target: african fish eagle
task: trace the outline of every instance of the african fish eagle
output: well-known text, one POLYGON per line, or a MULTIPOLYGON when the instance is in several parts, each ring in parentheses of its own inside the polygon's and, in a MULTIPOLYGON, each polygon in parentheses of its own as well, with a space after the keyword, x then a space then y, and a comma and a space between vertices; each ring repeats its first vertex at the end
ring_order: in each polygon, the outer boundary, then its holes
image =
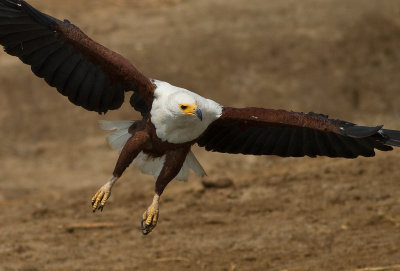
POLYGON ((108 137, 110 144, 121 151, 111 178, 106 184, 101 187, 92 199, 93 211, 103 209, 114 184, 131 163, 137 164, 142 171, 155 177, 155 194, 152 203, 143 214, 141 222, 142 234, 148 234, 155 228, 159 215, 159 203, 160 197, 168 183, 175 178, 186 179, 190 169, 200 176, 204 175, 203 169, 191 151, 191 146, 197 144, 209 151, 238 154, 273 155, 285 157, 321 156, 353 158, 360 156, 370 157, 375 155, 374 149, 385 151, 393 150, 392 146, 400 146, 400 131, 383 129, 382 126, 371 127, 359 126, 345 121, 330 119, 325 115, 312 113, 301 113, 259 108, 239 108, 225 107, 209 99, 204 98, 192 92, 161 81, 148 78, 138 71, 127 59, 95 42, 67 20, 62 21, 41 12, 22 0, 0 0, 0 43, 8 54, 16 56, 24 63, 30 65, 34 74, 44 79, 50 86, 54 87, 74 104, 101 114, 120 108, 124 101, 124 92, 133 91, 130 102, 133 108, 141 113, 143 119, 136 121, 101 122, 101 126, 105 129, 118 131, 108 137))

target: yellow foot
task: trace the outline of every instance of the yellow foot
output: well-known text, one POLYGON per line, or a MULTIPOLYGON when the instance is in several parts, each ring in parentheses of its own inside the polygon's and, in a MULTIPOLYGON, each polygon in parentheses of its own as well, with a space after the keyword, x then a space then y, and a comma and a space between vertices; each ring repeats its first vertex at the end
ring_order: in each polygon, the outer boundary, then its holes
POLYGON ((145 235, 149 234, 152 230, 156 227, 159 215, 159 196, 156 194, 153 199, 153 202, 143 214, 142 216, 141 225, 142 234, 145 235))
POLYGON ((106 202, 110 196, 111 194, 111 190, 114 183, 117 179, 116 177, 112 177, 109 181, 100 188, 92 198, 92 205, 93 211, 94 213, 97 209, 101 211, 102 211, 106 202))

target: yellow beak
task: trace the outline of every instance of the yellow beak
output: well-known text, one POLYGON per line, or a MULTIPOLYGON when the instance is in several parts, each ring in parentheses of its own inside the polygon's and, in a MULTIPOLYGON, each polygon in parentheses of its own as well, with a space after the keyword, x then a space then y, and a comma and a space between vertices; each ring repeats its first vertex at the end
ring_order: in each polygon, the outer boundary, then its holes
POLYGON ((189 115, 193 115, 197 116, 201 121, 202 119, 202 114, 201 110, 197 107, 197 104, 180 104, 180 108, 184 113, 189 115))

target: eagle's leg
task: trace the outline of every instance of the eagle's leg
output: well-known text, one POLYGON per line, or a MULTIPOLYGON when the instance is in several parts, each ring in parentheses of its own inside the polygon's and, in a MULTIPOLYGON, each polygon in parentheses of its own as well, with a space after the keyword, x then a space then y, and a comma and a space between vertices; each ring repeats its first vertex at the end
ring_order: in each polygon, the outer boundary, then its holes
POLYGON ((92 202, 93 212, 95 212, 98 208, 101 212, 102 211, 107 200, 110 196, 111 194, 111 190, 113 185, 118 179, 118 177, 114 176, 109 180, 109 181, 100 188, 92 198, 92 202))
POLYGON ((152 231, 155 227, 157 223, 159 214, 159 200, 160 196, 156 193, 153 198, 153 202, 152 203, 144 213, 143 213, 141 221, 141 228, 143 235, 146 235, 152 231))
POLYGON ((142 233, 145 235, 149 234, 156 226, 158 221, 159 213, 159 199, 165 188, 171 180, 177 176, 183 164, 190 149, 190 147, 186 147, 180 149, 169 151, 166 154, 165 162, 161 171, 156 181, 155 188, 155 193, 152 204, 148 208, 142 215, 141 226, 142 233))
POLYGON ((112 187, 119 178, 123 173, 125 169, 129 166, 136 157, 143 149, 147 142, 149 138, 147 131, 138 131, 128 140, 122 149, 115 167, 112 178, 98 190, 96 194, 93 196, 92 201, 93 212, 95 212, 97 209, 102 211, 107 200, 110 196, 112 187))

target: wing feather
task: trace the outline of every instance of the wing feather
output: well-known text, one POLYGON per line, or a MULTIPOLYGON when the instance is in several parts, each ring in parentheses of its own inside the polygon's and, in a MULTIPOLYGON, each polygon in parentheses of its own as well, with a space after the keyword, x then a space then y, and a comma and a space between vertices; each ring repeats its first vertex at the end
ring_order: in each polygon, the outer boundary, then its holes
MULTIPOLYGON (((280 139, 279 138, 277 135, 282 131, 282 127, 278 127, 277 129, 268 129, 268 135, 266 138, 266 140, 263 145, 263 154, 268 153, 274 153, 274 150, 276 142, 280 139)), ((256 127, 252 129, 254 130, 258 129, 256 127)), ((248 153, 246 154, 250 154, 252 153, 248 153)), ((251 144, 251 141, 250 142, 251 144)))
POLYGON ((80 86, 78 95, 76 99, 76 104, 81 106, 85 108, 86 107, 88 107, 89 101, 88 101, 96 80, 95 73, 96 75, 96 70, 92 69, 89 69, 81 85, 80 86))
MULTIPOLYGON (((290 143, 291 147, 291 151, 286 154, 289 154, 295 157, 299 157, 303 155, 302 148, 303 141, 302 143, 303 137, 303 129, 296 129, 292 131, 292 135, 290 143)), ((275 136, 279 137, 279 133, 275 136)), ((279 153, 276 153, 276 155, 279 155, 279 153)))
POLYGON ((50 86, 55 87, 73 103, 81 106, 88 110, 104 113, 110 110, 119 108, 124 100, 124 92, 133 90, 136 94, 131 96, 131 105, 143 115, 147 114, 152 102, 155 86, 150 79, 141 74, 130 62, 118 54, 93 41, 78 28, 66 20, 62 21, 40 12, 22 0, 0 0, 0 43, 8 54, 19 57, 24 63, 30 65, 34 74, 45 79, 50 86), (95 81, 98 77, 100 82, 95 81))
POLYGON ((329 118, 325 115, 312 113, 287 112, 289 111, 257 108, 245 108, 241 109, 224 107, 220 118, 210 124, 208 128, 198 139, 197 144, 211 151, 260 155, 275 155, 285 157, 299 157, 306 156, 313 157, 320 156, 354 158, 358 156, 375 156, 375 149, 383 151, 393 150, 392 146, 400 146, 400 131, 382 129, 382 126, 371 127, 359 126, 349 122, 329 118))
POLYGON ((28 63, 32 63, 31 65, 31 69, 34 73, 37 76, 43 78, 45 75, 41 72, 43 65, 53 53, 57 52, 59 49, 63 47, 62 43, 55 42, 43 47, 36 51, 24 57, 24 60, 28 63))
POLYGON ((52 34, 49 33, 48 35, 40 37, 36 37, 33 39, 26 41, 22 43, 15 43, 15 45, 6 47, 5 50, 8 54, 19 57, 21 61, 25 63, 26 64, 30 64, 25 60, 25 56, 29 55, 38 50, 55 42, 52 34))
POLYGON ((98 71, 96 73, 96 80, 92 91, 88 100, 89 102, 89 107, 93 107, 100 108, 101 106, 101 98, 103 94, 105 83, 106 85, 106 79, 105 74, 98 71))
POLYGON ((54 78, 52 84, 56 85, 55 84, 55 82, 58 82, 56 86, 58 91, 65 96, 67 96, 66 91, 67 91, 66 86, 69 81, 72 80, 71 76, 79 64, 79 63, 81 59, 78 55, 74 54, 72 54, 63 62, 62 66, 59 67, 58 71, 54 76, 54 78))
POLYGON ((59 82, 55 80, 55 74, 56 76, 58 70, 63 64, 68 59, 66 58, 71 57, 72 53, 68 48, 61 47, 54 52, 50 55, 47 58, 41 65, 40 72, 43 76, 45 80, 50 86, 55 87, 56 87, 59 82))

